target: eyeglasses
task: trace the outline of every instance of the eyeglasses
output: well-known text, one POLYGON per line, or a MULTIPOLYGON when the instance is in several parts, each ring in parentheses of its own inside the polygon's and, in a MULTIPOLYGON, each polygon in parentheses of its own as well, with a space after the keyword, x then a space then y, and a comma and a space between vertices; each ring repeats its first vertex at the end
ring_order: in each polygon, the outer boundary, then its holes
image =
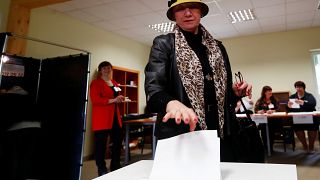
MULTIPOLYGON (((236 74, 235 72, 235 80, 236 84, 242 84, 243 82, 243 77, 240 71, 239 70, 236 74)), ((238 92, 241 97, 245 97, 241 94, 243 94, 243 90, 239 90, 238 92)))
POLYGON ((235 80, 237 84, 241 84, 243 81, 243 77, 240 71, 239 70, 236 74, 235 72, 235 80))

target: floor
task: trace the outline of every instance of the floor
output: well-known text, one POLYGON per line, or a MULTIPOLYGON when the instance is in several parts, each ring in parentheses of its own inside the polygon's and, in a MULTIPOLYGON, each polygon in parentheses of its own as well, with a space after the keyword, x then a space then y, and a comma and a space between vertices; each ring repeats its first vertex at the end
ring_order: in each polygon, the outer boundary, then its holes
MULTIPOLYGON (((274 145, 274 151, 271 157, 268 157, 266 163, 292 164, 297 164, 297 172, 298 180, 319 180, 320 174, 320 151, 319 144, 317 141, 315 145, 316 147, 316 152, 312 154, 309 154, 303 151, 301 145, 298 144, 294 152, 291 147, 287 147, 287 152, 284 152, 282 145, 274 145)), ((90 161, 85 161, 82 170, 81 180, 90 180, 97 177, 95 162, 92 160, 88 160, 90 161)), ((133 163, 143 159, 151 159, 151 153, 150 146, 145 148, 143 155, 140 154, 140 149, 135 149, 130 152, 132 157, 130 163, 133 163)), ((110 160, 107 160, 107 164, 109 164, 110 160)))

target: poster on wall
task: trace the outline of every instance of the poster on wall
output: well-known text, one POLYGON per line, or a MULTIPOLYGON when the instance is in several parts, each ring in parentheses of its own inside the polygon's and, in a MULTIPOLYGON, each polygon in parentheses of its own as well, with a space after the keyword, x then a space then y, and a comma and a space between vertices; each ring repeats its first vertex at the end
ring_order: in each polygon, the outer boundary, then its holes
POLYGON ((40 60, 32 58, 30 58, 8 55, 1 55, 1 67, 0 72, 1 70, 0 89, 1 93, 6 93, 29 94, 35 102, 37 94, 38 86, 39 72, 40 64, 40 60))
POLYGON ((1 58, 2 65, 1 68, 1 80, 0 89, 1 89, 0 93, 14 93, 18 91, 20 91, 20 93, 25 93, 23 89, 23 80, 25 73, 25 67, 23 64, 23 59, 16 58, 5 55, 2 55, 1 58))

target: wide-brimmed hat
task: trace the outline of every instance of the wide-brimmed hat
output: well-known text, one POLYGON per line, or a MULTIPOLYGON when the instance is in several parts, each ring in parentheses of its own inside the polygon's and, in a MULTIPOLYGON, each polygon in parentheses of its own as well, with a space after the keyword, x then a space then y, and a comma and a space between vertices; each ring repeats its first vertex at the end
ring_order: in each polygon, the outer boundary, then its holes
POLYGON ((201 7, 201 17, 203 17, 208 14, 209 9, 207 5, 204 3, 200 1, 202 0, 170 0, 169 2, 168 0, 168 4, 169 10, 168 8, 167 15, 168 19, 172 20, 173 21, 175 20, 173 11, 173 7, 174 7, 181 4, 186 3, 199 3, 201 7))

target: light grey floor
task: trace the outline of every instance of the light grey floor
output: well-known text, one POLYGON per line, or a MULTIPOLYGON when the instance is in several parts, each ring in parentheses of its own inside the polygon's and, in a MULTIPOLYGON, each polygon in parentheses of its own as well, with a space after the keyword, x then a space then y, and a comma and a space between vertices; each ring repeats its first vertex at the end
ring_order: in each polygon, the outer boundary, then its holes
MULTIPOLYGON (((293 164, 297 164, 297 170, 298 180, 320 180, 320 153, 319 142, 316 142, 315 146, 317 151, 313 154, 309 154, 303 151, 300 144, 296 139, 297 146, 294 152, 289 144, 287 147, 287 152, 284 153, 283 146, 279 144, 274 145, 274 151, 271 157, 267 157, 267 163, 293 164)), ((95 162, 92 160, 88 160, 90 161, 85 161, 82 169, 82 173, 81 180, 90 180, 97 177, 95 162)), ((143 159, 151 159, 151 153, 150 146, 147 146, 144 151, 143 155, 140 154, 140 149, 132 150, 131 154, 132 158, 130 164, 143 159)), ((110 160, 107 160, 107 164, 109 164, 110 160)))

